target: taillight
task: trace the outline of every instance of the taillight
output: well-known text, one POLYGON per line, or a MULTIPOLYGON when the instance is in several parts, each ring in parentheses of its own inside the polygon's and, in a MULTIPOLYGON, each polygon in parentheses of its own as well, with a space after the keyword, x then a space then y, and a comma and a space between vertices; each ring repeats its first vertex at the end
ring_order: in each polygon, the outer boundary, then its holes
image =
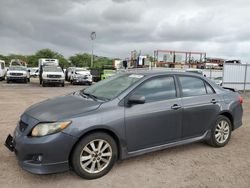
POLYGON ((239 100, 240 104, 243 104, 243 97, 241 96, 239 96, 239 100))

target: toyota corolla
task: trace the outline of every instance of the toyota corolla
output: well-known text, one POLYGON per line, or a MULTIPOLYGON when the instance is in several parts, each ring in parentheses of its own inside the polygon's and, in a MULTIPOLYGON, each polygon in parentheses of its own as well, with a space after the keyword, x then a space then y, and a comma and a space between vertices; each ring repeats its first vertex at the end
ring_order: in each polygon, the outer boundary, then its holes
POLYGON ((7 137, 5 144, 10 150, 15 152, 20 166, 31 173, 40 174, 46 174, 60 172, 72 169, 80 176, 87 179, 99 178, 109 172, 116 161, 158 150, 199 141, 205 141, 213 147, 223 147, 228 143, 232 132, 242 125, 242 117, 243 113, 242 104, 243 100, 239 93, 224 89, 201 75, 189 73, 171 72, 150 72, 135 72, 120 74, 97 83, 85 89, 68 95, 46 100, 30 107, 22 114, 13 135, 7 137))

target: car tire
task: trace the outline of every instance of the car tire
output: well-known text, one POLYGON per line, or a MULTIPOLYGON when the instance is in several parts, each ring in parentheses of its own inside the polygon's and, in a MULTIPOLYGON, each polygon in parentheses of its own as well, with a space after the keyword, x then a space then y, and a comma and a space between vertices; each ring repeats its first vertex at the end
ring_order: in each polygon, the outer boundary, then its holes
POLYGON ((76 174, 85 179, 94 179, 99 178, 103 176, 109 172, 112 168, 117 159, 118 154, 117 147, 116 143, 112 137, 106 133, 101 132, 97 132, 88 135, 82 138, 75 147, 71 156, 71 163, 72 167, 76 174))
POLYGON ((45 87, 45 84, 42 80, 42 87, 45 87))
POLYGON ((64 85, 66 84, 62 83, 62 87, 66 86, 64 85))
POLYGON ((209 140, 206 142, 210 145, 214 147, 224 147, 229 141, 231 136, 232 128, 232 124, 230 120, 225 116, 221 115, 219 115, 216 120, 211 131, 211 135, 209 140))

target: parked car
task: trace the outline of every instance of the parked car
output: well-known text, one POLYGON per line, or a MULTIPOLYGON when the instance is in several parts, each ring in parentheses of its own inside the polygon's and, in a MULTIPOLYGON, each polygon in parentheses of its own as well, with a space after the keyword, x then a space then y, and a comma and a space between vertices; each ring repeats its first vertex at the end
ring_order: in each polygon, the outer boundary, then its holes
POLYGON ((34 67, 32 68, 28 68, 29 71, 30 69, 30 77, 34 77, 35 78, 39 76, 39 68, 38 67, 34 67))
POLYGON ((9 135, 6 140, 5 145, 16 154, 20 165, 23 169, 36 174, 44 174, 61 172, 72 168, 79 176, 89 179, 99 178, 109 172, 117 159, 122 159, 193 142, 204 141, 215 147, 223 147, 228 143, 232 132, 242 125, 242 116, 243 112, 242 105, 243 99, 238 93, 223 89, 202 75, 182 72, 159 72, 134 72, 119 74, 99 82, 83 90, 42 102, 29 107, 21 116, 13 136, 9 135))
POLYGON ((102 74, 101 77, 102 81, 104 79, 106 79, 110 77, 115 75, 116 74, 116 70, 104 69, 102 74))
POLYGON ((92 79, 92 75, 91 75, 90 71, 84 68, 74 68, 76 69, 72 70, 70 81, 73 85, 76 84, 86 84, 91 85, 93 81, 92 79))
POLYGON ((3 80, 5 80, 6 71, 5 62, 6 61, 0 60, 0 81, 3 80))
POLYGON ((65 76, 63 71, 61 67, 55 66, 42 66, 41 69, 41 73, 40 71, 41 77, 41 83, 43 87, 50 84, 57 85, 62 85, 60 86, 64 87, 65 81, 65 76))
POLYGON ((74 71, 75 67, 68 67, 65 72, 65 80, 70 82, 72 72, 74 71))
POLYGON ((222 78, 223 77, 217 77, 210 80, 214 81, 217 85, 222 86, 222 81, 223 83, 222 78))
POLYGON ((8 84, 9 83, 12 81, 21 81, 25 83, 29 82, 30 81, 30 77, 29 72, 27 69, 27 67, 23 66, 10 66, 7 71, 7 76, 6 74, 7 79, 6 79, 8 84))

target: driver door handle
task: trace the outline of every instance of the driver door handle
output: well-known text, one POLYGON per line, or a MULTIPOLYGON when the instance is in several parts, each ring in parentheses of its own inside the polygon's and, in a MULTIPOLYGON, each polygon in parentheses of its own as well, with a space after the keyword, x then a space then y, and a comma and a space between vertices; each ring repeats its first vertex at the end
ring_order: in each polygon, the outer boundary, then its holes
POLYGON ((180 105, 176 104, 174 104, 171 108, 171 109, 176 110, 180 109, 182 107, 180 105))
POLYGON ((218 101, 216 99, 212 99, 211 102, 211 103, 216 104, 218 101))

